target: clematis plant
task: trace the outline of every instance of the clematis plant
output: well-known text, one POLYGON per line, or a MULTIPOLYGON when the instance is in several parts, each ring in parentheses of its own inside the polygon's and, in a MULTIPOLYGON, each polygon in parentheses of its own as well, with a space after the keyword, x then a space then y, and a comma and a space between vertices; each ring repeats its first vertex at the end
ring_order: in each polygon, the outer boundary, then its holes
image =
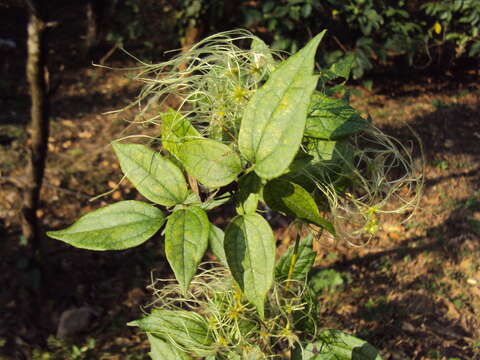
POLYGON ((306 280, 315 262, 314 240, 322 236, 347 239, 367 239, 376 233, 381 212, 400 213, 412 210, 418 200, 422 177, 413 175, 413 160, 407 147, 375 128, 370 119, 363 118, 349 103, 345 83, 349 76, 351 63, 348 59, 327 69, 315 70, 315 56, 325 31, 317 35, 295 54, 284 60, 259 38, 246 31, 236 30, 210 36, 185 53, 161 64, 142 64, 137 78, 146 83, 134 105, 141 105, 140 119, 160 126, 160 135, 147 144, 114 141, 112 145, 124 175, 147 201, 128 200, 115 203, 86 214, 67 229, 48 232, 49 236, 80 248, 100 251, 126 249, 142 244, 163 228, 166 257, 177 281, 159 280, 152 285, 156 299, 152 311, 143 318, 129 323, 145 331, 151 344, 151 359, 311 359, 381 359, 379 352, 366 342, 337 330, 323 329, 317 312, 315 295, 306 280), (264 212, 286 215, 297 229, 294 244, 276 261, 276 238, 264 212), (208 211, 221 206, 235 207, 236 214, 223 229, 210 223, 208 211), (207 250, 215 255, 219 263, 202 263, 207 250), (160 144, 160 150, 154 150, 151 144, 160 144))

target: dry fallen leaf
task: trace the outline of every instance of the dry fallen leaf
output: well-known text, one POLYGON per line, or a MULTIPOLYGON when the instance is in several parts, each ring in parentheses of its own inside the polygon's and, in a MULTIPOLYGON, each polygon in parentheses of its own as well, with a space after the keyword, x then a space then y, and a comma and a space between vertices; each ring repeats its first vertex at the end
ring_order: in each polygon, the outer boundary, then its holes
POLYGON ((75 127, 75 125, 73 121, 71 120, 63 120, 61 121, 62 125, 70 127, 75 127))
POLYGON ((50 184, 57 187, 61 185, 61 180, 58 178, 53 178, 51 179, 50 180, 50 184))
POLYGON ((62 147, 66 149, 70 147, 72 145, 72 141, 68 140, 62 143, 62 147))
POLYGON ((84 138, 87 139, 92 137, 94 135, 91 132, 87 131, 83 131, 78 134, 78 135, 80 138, 84 138))

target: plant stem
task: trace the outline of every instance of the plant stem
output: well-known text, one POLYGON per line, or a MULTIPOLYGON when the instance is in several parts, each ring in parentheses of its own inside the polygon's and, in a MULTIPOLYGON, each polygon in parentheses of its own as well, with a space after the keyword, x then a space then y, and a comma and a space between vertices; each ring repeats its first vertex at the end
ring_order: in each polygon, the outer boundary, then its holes
POLYGON ((187 179, 190 186, 193 192, 197 194, 200 198, 200 193, 199 191, 198 184, 195 178, 188 174, 187 179))
POLYGON ((288 273, 286 287, 288 289, 290 282, 292 278, 296 263, 298 259, 299 254, 298 253, 299 245, 301 236, 300 231, 300 227, 297 223, 297 230, 294 247, 292 256, 288 273))

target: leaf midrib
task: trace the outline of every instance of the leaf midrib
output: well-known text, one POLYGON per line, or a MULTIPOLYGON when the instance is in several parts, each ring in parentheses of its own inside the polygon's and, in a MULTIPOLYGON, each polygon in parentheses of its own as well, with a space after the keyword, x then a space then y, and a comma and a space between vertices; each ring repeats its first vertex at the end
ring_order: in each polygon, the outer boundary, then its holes
MULTIPOLYGON (((256 275, 256 271, 254 271, 254 266, 251 266, 255 263, 252 260, 250 249, 249 242, 247 242, 247 249, 248 259, 250 263, 250 267, 253 280, 254 288, 256 293, 255 296, 261 295, 261 298, 266 293, 265 288, 261 286, 265 282, 261 281, 256 281, 257 277, 256 275), (260 285, 260 290, 258 286, 258 285, 260 285)), ((264 255, 267 253, 261 232, 258 230, 259 226, 256 226, 255 222, 248 221, 250 226, 248 228, 252 229, 257 237, 258 238, 262 239, 260 242, 264 255)), ((247 216, 255 218, 257 215, 246 215, 244 218, 244 232, 247 236, 247 239, 251 237, 247 233, 246 225, 247 221, 247 216)), ((258 278, 263 278, 264 281, 267 276, 266 272, 263 276, 259 276, 258 278)))
MULTIPOLYGON (((295 74, 288 83, 287 87, 286 85, 286 90, 282 92, 282 94, 279 98, 279 99, 276 103, 274 108, 271 108, 274 110, 271 110, 267 120, 263 126, 262 129, 260 138, 256 144, 256 148, 254 152, 254 159, 255 163, 258 159, 257 158, 258 151, 262 142, 263 139, 266 134, 265 130, 271 121, 272 118, 276 108, 277 108, 279 104, 285 96, 286 93, 293 89, 290 89, 291 85, 297 81, 296 76, 302 69, 301 67, 296 70, 295 74)), ((261 159, 260 161, 264 161, 267 158, 273 153, 276 151, 271 151, 268 155, 261 159)), ((283 65, 285 66, 288 64, 286 63, 283 65)))
MULTIPOLYGON (((78 234, 91 232, 105 230, 113 229, 118 227, 134 225, 136 224, 158 219, 159 220, 163 219, 163 217, 149 217, 149 216, 139 212, 134 212, 134 214, 142 215, 147 218, 144 220, 140 220, 131 222, 127 222, 122 224, 117 225, 98 228, 89 229, 84 231, 69 231, 69 229, 61 230, 57 232, 61 233, 60 232, 64 234, 78 234)), ((128 212, 121 212, 113 214, 115 215, 119 215, 126 214, 130 215, 133 213, 130 211, 128 212)), ((82 225, 83 224, 79 223, 78 226, 82 225)))
MULTIPOLYGON (((178 203, 180 201, 174 193, 154 176, 152 172, 151 172, 145 167, 143 165, 140 161, 138 161, 133 157, 129 155, 129 152, 124 152, 120 150, 126 158, 136 165, 137 165, 137 168, 130 171, 130 173, 138 169, 142 170, 145 175, 145 177, 139 184, 145 180, 149 178, 161 187, 169 197, 164 197, 157 194, 153 192, 149 189, 145 189, 148 193, 153 194, 155 198, 161 198, 178 203)), ((168 164, 168 160, 161 158, 154 150, 147 149, 151 151, 152 155, 150 162, 153 163, 153 161, 165 162, 165 164, 168 164)), ((127 173, 124 174, 128 177, 127 173)), ((162 166, 163 169, 166 166, 162 166)), ((122 147, 119 148, 122 149, 122 147)))

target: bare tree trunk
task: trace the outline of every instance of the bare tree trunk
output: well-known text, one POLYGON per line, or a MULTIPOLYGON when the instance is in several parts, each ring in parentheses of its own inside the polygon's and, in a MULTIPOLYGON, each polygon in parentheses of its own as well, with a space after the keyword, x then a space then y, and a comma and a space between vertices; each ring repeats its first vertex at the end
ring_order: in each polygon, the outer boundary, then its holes
POLYGON ((185 30, 185 35, 181 38, 182 52, 183 54, 187 52, 195 43, 199 41, 199 40, 203 34, 204 29, 203 28, 203 24, 199 21, 195 23, 190 22, 187 26, 185 30))
MULTIPOLYGON (((185 30, 185 34, 180 40, 182 48, 182 54, 187 53, 194 44, 198 42, 203 33, 203 24, 199 21, 197 21, 196 24, 190 22, 187 26, 185 30)), ((178 66, 180 71, 184 71, 187 65, 186 63, 182 63, 178 66)))
POLYGON ((92 49, 95 45, 97 40, 98 32, 98 20, 97 15, 94 8, 94 2, 89 0, 86 4, 86 31, 85 46, 87 50, 92 49))
POLYGON ((41 248, 41 235, 39 231, 36 213, 39 203, 47 153, 47 145, 49 130, 49 101, 47 89, 45 68, 46 64, 46 47, 45 32, 46 28, 45 13, 46 0, 26 0, 29 9, 28 38, 27 43, 28 55, 26 73, 30 88, 31 104, 31 142, 29 148, 29 160, 26 175, 26 185, 24 190, 22 216, 22 229, 23 235, 30 245, 34 256, 38 259, 41 248))
POLYGON ((102 24, 104 18, 106 5, 104 0, 88 0, 86 4, 86 37, 85 46, 87 51, 90 51, 95 48, 98 44, 100 40, 100 36, 102 24))

